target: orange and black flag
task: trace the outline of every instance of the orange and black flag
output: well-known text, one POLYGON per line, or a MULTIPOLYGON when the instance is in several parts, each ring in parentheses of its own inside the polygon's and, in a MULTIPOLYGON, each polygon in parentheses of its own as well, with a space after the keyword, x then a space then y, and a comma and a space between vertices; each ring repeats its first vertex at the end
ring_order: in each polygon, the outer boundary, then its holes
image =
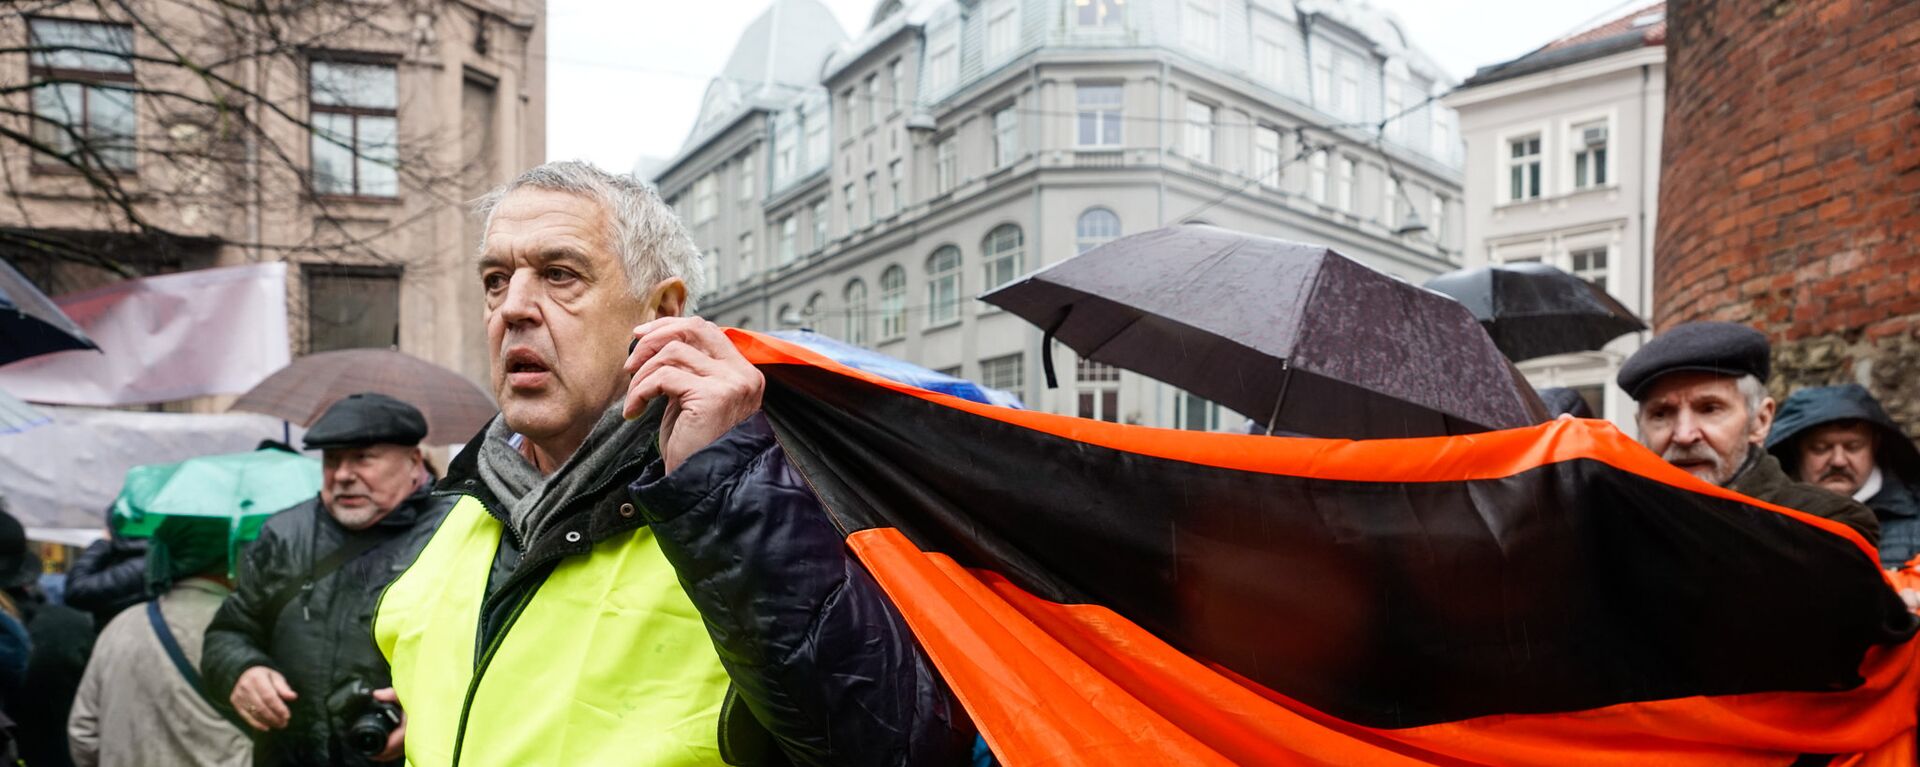
POLYGON ((1914 729, 1920 691, 1913 617, 1887 582, 1868 543, 1845 526, 1712 487, 1663 462, 1600 421, 1561 421, 1530 428, 1457 437, 1369 441, 1294 439, 1149 429, 987 406, 890 382, 765 336, 730 330, 736 345, 767 374, 766 410, 789 457, 810 481, 851 546, 899 609, 1002 763, 1010 765, 1766 765, 1915 764, 1914 729))

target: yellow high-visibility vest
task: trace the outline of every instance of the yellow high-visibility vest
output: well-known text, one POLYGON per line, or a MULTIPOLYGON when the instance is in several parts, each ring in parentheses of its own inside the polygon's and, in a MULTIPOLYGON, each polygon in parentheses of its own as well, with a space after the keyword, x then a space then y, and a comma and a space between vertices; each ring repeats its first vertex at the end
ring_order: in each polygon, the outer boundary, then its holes
POLYGON ((561 559, 548 578, 512 609, 514 615, 489 646, 476 651, 485 586, 504 528, 473 496, 461 498, 413 564, 387 588, 375 613, 375 642, 391 665, 394 688, 407 715, 406 763, 413 767, 579 765, 719 765, 719 718, 729 683, 700 617, 683 590, 648 527, 603 539, 586 555, 561 559))

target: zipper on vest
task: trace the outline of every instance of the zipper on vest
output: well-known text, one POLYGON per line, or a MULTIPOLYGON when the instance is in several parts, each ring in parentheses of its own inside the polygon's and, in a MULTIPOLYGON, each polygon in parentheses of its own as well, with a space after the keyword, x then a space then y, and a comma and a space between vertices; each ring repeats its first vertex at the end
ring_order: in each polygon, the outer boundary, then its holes
POLYGON ((511 627, 515 623, 532 599, 537 589, 527 591, 517 603, 505 622, 497 632, 477 664, 464 699, 456 732, 456 739, 451 761, 451 767, 457 767, 463 750, 465 733, 471 708, 479 686, 485 671, 507 636, 511 627))

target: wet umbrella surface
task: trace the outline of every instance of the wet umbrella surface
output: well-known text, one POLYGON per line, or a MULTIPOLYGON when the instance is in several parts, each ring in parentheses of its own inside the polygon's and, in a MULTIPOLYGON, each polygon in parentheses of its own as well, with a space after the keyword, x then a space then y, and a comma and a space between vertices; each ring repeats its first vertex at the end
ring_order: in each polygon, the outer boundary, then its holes
POLYGON ((1550 355, 1598 349, 1623 334, 1647 329, 1647 325, 1605 291, 1588 281, 1547 264, 1532 262, 1475 267, 1442 274, 1428 281, 1425 286, 1456 299, 1471 311, 1504 355, 1516 362, 1550 355))
POLYGON ((8 263, 0 260, 0 365, 52 352, 79 349, 98 349, 95 343, 45 295, 8 263))
POLYGON ((1209 226, 1184 225, 1128 236, 1041 270, 981 297, 1034 323, 1083 356, 1139 372, 1214 401, 1282 431, 1323 437, 1382 438, 1459 434, 1523 426, 1546 420, 1540 401, 1462 306, 1446 297, 1374 271, 1324 247, 1254 236, 1209 226))
POLYGON ((456 372, 402 352, 379 349, 352 349, 313 354, 301 357, 255 386, 234 403, 231 410, 264 413, 309 427, 333 403, 351 394, 372 391, 393 397, 420 409, 430 429, 426 441, 430 444, 454 444, 466 442, 498 412, 492 398, 476 384, 456 372))

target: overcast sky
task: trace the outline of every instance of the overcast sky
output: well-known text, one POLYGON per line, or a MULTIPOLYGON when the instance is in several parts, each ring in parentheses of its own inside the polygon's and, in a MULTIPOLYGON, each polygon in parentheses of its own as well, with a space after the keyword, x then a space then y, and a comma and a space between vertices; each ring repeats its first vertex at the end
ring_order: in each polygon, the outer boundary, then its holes
MULTIPOLYGON (((720 71, 739 34, 772 0, 549 0, 548 159, 587 159, 615 171, 627 171, 642 156, 666 157, 676 153, 693 124, 707 80, 720 71)), ((1643 4, 1648 0, 1373 0, 1398 15, 1414 42, 1461 80, 1480 66, 1516 57, 1588 23, 1643 4)), ((863 31, 877 0, 825 0, 852 37, 863 31)))

